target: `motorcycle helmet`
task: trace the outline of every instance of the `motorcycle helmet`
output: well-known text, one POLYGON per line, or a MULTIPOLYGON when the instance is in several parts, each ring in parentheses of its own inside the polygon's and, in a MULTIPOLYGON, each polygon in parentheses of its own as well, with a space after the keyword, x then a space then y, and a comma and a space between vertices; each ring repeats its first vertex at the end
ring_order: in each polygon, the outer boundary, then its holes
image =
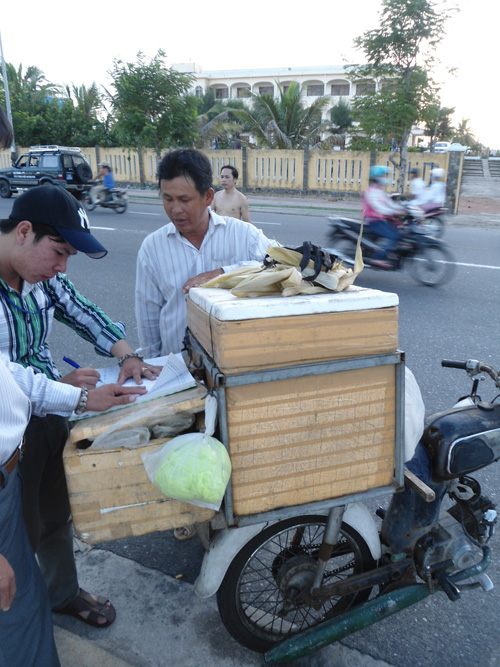
POLYGON ((412 175, 418 176, 419 174, 419 169, 415 167, 415 168, 410 169, 409 174, 412 175))
POLYGON ((378 183, 383 185, 387 184, 387 176, 389 173, 389 168, 381 165, 375 165, 370 167, 369 176, 369 181, 374 181, 378 183))
POLYGON ((445 174, 445 170, 441 168, 433 168, 430 173, 432 177, 432 178, 436 179, 437 178, 444 178, 445 174))

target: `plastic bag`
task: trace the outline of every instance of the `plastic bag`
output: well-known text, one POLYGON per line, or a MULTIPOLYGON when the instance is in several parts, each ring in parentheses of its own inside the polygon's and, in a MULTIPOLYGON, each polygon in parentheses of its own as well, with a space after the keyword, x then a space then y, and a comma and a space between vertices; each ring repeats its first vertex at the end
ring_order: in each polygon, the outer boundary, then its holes
POLYGON ((166 496, 204 508, 219 509, 231 474, 231 463, 227 450, 221 442, 212 436, 215 429, 217 402, 216 398, 210 395, 205 399, 205 418, 206 428, 204 433, 190 433, 178 436, 151 452, 145 452, 141 455, 144 466, 150 479, 166 496))
POLYGON ((413 456, 417 445, 423 433, 424 429, 425 408, 421 392, 418 384, 411 370, 405 367, 405 418, 404 422, 405 442, 404 458, 405 462, 409 461, 413 456))

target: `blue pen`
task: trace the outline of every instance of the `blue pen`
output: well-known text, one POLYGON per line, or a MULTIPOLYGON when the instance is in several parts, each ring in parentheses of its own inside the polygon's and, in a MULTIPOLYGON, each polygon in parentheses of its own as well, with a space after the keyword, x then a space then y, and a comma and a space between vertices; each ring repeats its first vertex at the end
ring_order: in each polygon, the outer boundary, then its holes
MULTIPOLYGON (((73 360, 66 356, 64 356, 63 358, 63 362, 64 361, 76 369, 80 368, 80 365, 78 364, 73 360)), ((102 380, 98 378, 97 383, 102 383, 102 380)))
POLYGON ((64 361, 76 369, 80 368, 80 365, 68 357, 64 355, 63 360, 64 361))

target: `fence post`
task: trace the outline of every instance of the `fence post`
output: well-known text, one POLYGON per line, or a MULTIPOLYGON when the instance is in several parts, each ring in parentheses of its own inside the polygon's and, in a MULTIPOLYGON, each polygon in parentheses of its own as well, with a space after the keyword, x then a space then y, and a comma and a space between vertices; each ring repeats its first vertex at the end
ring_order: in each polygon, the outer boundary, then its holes
POLYGON ((446 184, 447 188, 447 200, 450 211, 453 215, 457 214, 460 192, 462 171, 463 167, 464 152, 452 151, 448 153, 448 167, 446 184))
POLYGON ((245 191, 247 187, 247 148, 242 146, 242 186, 245 191))
POLYGON ((309 146, 307 145, 304 149, 304 159, 303 174, 303 178, 302 189, 305 194, 308 190, 308 180, 309 158, 309 146))

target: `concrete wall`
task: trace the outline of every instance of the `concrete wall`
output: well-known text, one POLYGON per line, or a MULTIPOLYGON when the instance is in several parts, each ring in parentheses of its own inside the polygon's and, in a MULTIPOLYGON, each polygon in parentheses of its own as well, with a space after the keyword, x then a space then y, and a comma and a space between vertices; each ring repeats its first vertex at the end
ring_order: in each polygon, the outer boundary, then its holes
MULTIPOLYGON (((388 192, 396 191, 398 171, 390 160, 390 154, 381 152, 325 151, 317 150, 272 150, 243 148, 231 150, 204 150, 211 163, 216 184, 222 166, 229 164, 236 167, 239 173, 238 187, 247 192, 316 194, 358 197, 368 185, 369 168, 373 164, 388 166, 391 170, 388 192)), ((118 183, 155 185, 158 160, 154 149, 144 149, 140 152, 123 148, 84 147, 80 149, 91 165, 94 175, 98 170, 98 163, 103 160, 110 164, 118 183)), ((449 171, 450 154, 408 153, 407 171, 416 166, 421 169, 425 182, 429 182, 430 168, 437 166, 449 171)), ((457 200, 456 192, 459 188, 463 159, 457 164, 453 161, 448 186, 449 194, 457 200)), ((10 167, 10 151, 0 151, 0 168, 10 167)), ((27 152, 26 148, 18 147, 18 155, 27 152)), ((405 188, 409 186, 408 177, 405 188)))

